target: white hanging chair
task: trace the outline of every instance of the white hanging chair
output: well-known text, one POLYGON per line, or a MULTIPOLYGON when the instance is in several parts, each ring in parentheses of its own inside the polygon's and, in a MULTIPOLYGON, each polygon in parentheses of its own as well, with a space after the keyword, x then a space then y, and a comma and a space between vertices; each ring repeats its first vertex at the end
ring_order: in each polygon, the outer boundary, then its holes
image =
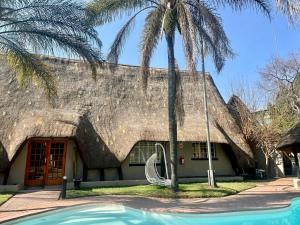
POLYGON ((155 147, 156 152, 147 160, 145 168, 145 174, 148 181, 150 183, 154 185, 165 186, 171 186, 171 181, 169 178, 168 173, 168 169, 166 159, 166 155, 164 147, 159 143, 157 143, 156 142, 155 147), (157 166, 156 165, 158 157, 158 146, 161 147, 163 153, 165 165, 166 177, 168 178, 161 177, 157 170, 157 166))

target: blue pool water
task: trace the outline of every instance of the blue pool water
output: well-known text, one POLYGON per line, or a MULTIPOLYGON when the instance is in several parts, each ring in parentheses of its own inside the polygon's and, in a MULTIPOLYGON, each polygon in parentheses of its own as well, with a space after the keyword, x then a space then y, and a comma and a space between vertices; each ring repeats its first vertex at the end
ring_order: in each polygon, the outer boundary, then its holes
POLYGON ((133 209, 121 206, 110 205, 108 206, 90 205, 70 208, 59 210, 28 217, 26 219, 16 220, 4 224, 25 225, 52 225, 56 224, 65 225, 99 225, 103 224, 110 225, 160 225, 164 224, 199 225, 300 225, 300 198, 293 200, 290 206, 282 209, 267 210, 240 212, 208 214, 160 214, 147 212, 133 209))

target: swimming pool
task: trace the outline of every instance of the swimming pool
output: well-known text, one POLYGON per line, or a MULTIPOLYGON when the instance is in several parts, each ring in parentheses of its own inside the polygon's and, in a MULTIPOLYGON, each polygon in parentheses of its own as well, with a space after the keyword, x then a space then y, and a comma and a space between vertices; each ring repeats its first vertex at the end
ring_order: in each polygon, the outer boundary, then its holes
POLYGON ((24 219, 16 220, 4 224, 6 225, 10 224, 19 225, 52 225, 56 224, 65 225, 99 225, 103 224, 110 225, 160 225, 164 224, 199 225, 300 225, 300 197, 291 201, 291 206, 280 209, 266 210, 237 212, 208 214, 160 214, 142 211, 122 206, 116 205, 103 206, 99 205, 88 205, 84 206, 67 208, 37 215, 28 217, 24 219))

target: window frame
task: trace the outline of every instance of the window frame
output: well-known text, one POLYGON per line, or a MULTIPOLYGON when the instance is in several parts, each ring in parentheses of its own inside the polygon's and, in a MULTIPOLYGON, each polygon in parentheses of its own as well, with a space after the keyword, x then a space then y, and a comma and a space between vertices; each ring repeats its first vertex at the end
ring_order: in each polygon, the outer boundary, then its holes
MULTIPOLYGON (((129 165, 130 167, 135 166, 144 166, 146 165, 146 161, 155 151, 155 143, 161 143, 163 142, 145 141, 140 141, 136 143, 132 149, 129 154, 129 165), (146 148, 146 154, 142 154, 145 150, 146 148), (138 160, 136 160, 136 157, 138 157, 138 160)), ((158 161, 155 164, 159 166, 161 163, 162 156, 160 151, 158 151, 159 157, 158 161)))
MULTIPOLYGON (((208 160, 207 143, 208 142, 193 142, 192 145, 193 150, 193 154, 191 158, 191 160, 208 160), (197 148, 199 149, 196 149, 197 148)), ((216 145, 215 143, 211 143, 212 156, 212 160, 218 160, 217 156, 217 152, 216 145)))

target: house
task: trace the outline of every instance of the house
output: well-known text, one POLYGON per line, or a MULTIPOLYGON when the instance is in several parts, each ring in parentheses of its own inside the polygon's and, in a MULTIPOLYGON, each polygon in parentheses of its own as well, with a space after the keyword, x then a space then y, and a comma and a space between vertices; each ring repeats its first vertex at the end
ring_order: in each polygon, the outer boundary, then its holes
MULTIPOLYGON (((168 160, 169 154, 168 139, 167 86, 167 71, 163 69, 151 69, 151 74, 148 81, 148 88, 146 94, 141 87, 141 77, 139 67, 122 65, 118 65, 113 72, 104 68, 99 68, 97 78, 93 80, 87 64, 81 61, 44 57, 44 61, 48 64, 57 81, 58 97, 54 106, 50 105, 44 96, 42 90, 31 85, 19 88, 13 71, 2 60, 0 71, 0 89, 1 93, 0 104, 0 181, 4 184, 22 184, 29 185, 60 184, 65 174, 71 182, 75 177, 85 181, 132 180, 145 179, 144 169, 145 161, 154 151, 154 143, 161 142, 166 148, 168 160)), ((206 176, 208 166, 205 125, 203 110, 203 102, 202 85, 197 76, 192 76, 183 70, 180 74, 180 87, 185 118, 182 126, 178 126, 178 158, 181 162, 178 167, 178 177, 197 177, 206 176)), ((213 163, 217 176, 233 176, 246 169, 254 166, 253 155, 240 130, 217 89, 211 77, 207 74, 211 135, 213 154, 213 163)))
MULTIPOLYGON (((298 161, 294 157, 297 153, 294 152, 300 152, 299 146, 300 140, 300 123, 292 129, 280 140, 276 140, 277 148, 274 145, 274 151, 271 151, 271 157, 269 165, 269 177, 278 177, 294 175, 296 174, 295 166, 298 161)), ((263 110, 251 112, 243 102, 238 96, 233 95, 230 99, 228 103, 228 107, 236 120, 238 125, 242 128, 241 124, 243 123, 245 135, 247 141, 253 151, 255 163, 255 168, 266 168, 265 157, 262 150, 258 147, 256 145, 255 141, 251 142, 251 130, 248 129, 248 126, 254 123, 269 125, 272 123, 268 110, 263 110), (255 118, 253 122, 253 118, 255 118), (247 138, 247 134, 249 137, 247 138)))
POLYGON ((291 170, 298 174, 298 177, 300 177, 300 172, 299 168, 300 166, 299 162, 300 144, 300 122, 297 124, 284 135, 279 142, 277 149, 283 153, 283 154, 289 159, 285 161, 285 167, 287 167, 291 170), (293 157, 289 157, 291 156, 291 153, 293 157))

